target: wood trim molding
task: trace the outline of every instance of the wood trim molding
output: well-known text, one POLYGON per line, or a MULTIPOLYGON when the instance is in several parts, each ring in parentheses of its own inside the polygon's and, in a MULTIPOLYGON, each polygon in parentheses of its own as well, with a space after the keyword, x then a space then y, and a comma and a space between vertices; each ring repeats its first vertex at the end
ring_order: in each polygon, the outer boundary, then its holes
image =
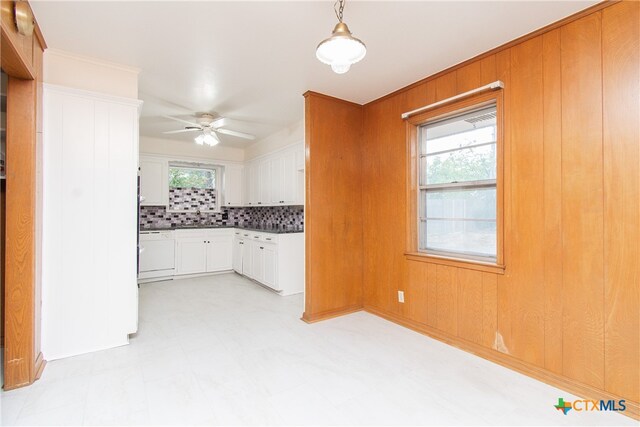
POLYGON ((25 80, 10 76, 8 84, 7 109, 7 141, 6 154, 8 166, 6 180, 6 203, 5 302, 5 332, 4 387, 10 389, 30 384, 34 381, 36 356, 34 346, 36 263, 36 237, 35 233, 36 193, 36 90, 36 80, 25 80))
POLYGON ((2 26, 0 30, 1 57, 2 67, 3 69, 8 75, 30 80, 35 79, 32 67, 27 61, 22 52, 12 42, 12 35, 2 26))
POLYGON ((8 390, 28 385, 40 377, 46 364, 40 351, 41 241, 41 184, 39 170, 41 166, 42 140, 42 53, 46 45, 37 22, 33 36, 23 36, 17 33, 12 14, 13 2, 3 0, 1 5, 2 17, 1 23, 2 67, 9 77, 7 92, 7 140, 6 155, 7 159, 5 232, 3 237, 5 241, 4 262, 4 291, 5 299, 3 303, 4 341, 5 350, 3 388, 8 390))
POLYGON ((310 315, 305 311, 301 319, 305 322, 310 324, 313 323, 333 318, 364 310, 362 305, 357 305, 353 306, 334 310, 331 310, 310 315))
POLYGON ((423 253, 416 253, 406 252, 405 256, 407 260, 418 262, 423 262, 451 266, 470 270, 474 270, 498 274, 505 274, 505 266, 501 265, 485 263, 478 261, 458 259, 450 258, 423 253))
POLYGON ((621 414, 640 420, 640 404, 624 398, 573 380, 544 369, 534 366, 497 351, 447 334, 432 327, 403 318, 395 314, 386 312, 370 306, 365 306, 363 310, 392 322, 428 336, 442 342, 478 356, 495 363, 576 395, 587 399, 618 400, 624 399, 627 407, 626 411, 621 414))
POLYGON ((35 370, 34 381, 40 378, 45 367, 47 362, 43 359, 43 355, 40 351, 36 360, 35 365, 35 370))
POLYGON ((371 105, 410 90, 429 81, 437 79, 439 77, 461 68, 469 64, 480 60, 505 50, 550 31, 599 11, 623 0, 605 0, 601 2, 583 10, 520 37, 512 40, 504 44, 461 62, 392 92, 369 102, 364 104, 366 106, 371 105))
POLYGON ((364 105, 350 101, 328 95, 327 95, 309 90, 304 93, 303 92, 303 97, 308 98, 306 97, 313 96, 318 97, 346 104, 359 107, 361 107, 364 105))

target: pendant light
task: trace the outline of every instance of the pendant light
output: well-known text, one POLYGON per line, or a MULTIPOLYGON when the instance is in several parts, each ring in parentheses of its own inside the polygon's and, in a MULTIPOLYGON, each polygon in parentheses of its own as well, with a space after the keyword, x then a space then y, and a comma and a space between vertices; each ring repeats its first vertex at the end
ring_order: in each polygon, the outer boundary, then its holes
POLYGON ((366 46, 362 41, 352 36, 347 24, 343 22, 343 13, 345 0, 338 0, 334 6, 334 9, 339 22, 335 27, 330 37, 322 41, 318 46, 316 50, 316 57, 322 62, 331 66, 332 70, 338 74, 344 74, 349 70, 351 65, 363 59, 366 54, 366 46))

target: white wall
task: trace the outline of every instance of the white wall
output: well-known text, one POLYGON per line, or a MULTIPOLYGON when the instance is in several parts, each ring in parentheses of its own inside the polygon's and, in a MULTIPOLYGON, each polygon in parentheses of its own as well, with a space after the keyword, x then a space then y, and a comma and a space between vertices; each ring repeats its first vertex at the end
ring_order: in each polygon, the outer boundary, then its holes
POLYGON ((137 330, 136 239, 136 194, 138 143, 138 101, 56 86, 45 85, 43 97, 44 120, 43 127, 44 146, 43 240, 42 351, 47 361, 127 344, 129 334, 137 330))
POLYGON ((204 160, 220 160, 242 162, 245 157, 245 152, 243 149, 218 145, 213 147, 197 145, 192 141, 173 140, 169 139, 141 136, 139 145, 141 154, 157 154, 167 156, 173 156, 177 158, 200 158, 204 160))
POLYGON ((137 330, 136 239, 136 191, 139 130, 138 69, 56 50, 48 49, 44 53, 43 136, 43 168, 42 349, 45 359, 50 360, 126 344, 129 334, 137 330))
POLYGON ((139 69, 54 49, 48 49, 44 52, 43 75, 44 83, 106 94, 121 97, 138 99, 138 79, 139 69))
POLYGON ((290 126, 280 130, 264 138, 249 146, 245 150, 245 160, 249 160, 272 152, 295 143, 302 143, 304 139, 304 122, 301 120, 290 126))

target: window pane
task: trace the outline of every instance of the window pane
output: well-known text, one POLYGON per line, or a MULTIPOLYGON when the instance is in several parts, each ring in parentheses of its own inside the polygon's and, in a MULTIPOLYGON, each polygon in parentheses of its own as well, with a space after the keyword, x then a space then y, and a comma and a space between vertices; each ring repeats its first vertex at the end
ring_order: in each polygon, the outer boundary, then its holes
POLYGON ((468 189, 450 190, 441 190, 421 191, 421 209, 420 214, 422 218, 431 219, 458 219, 491 220, 495 221, 496 217, 496 187, 491 188, 468 189))
POLYGON ((420 240, 421 250, 428 250, 496 258, 496 221, 440 220, 424 220, 420 222, 420 232, 421 236, 420 240))
POLYGON ((178 167, 169 167, 169 184, 170 188, 190 188, 211 189, 215 189, 215 170, 211 169, 201 169, 178 167))
POLYGON ((496 131, 496 107, 495 105, 469 113, 467 113, 431 123, 422 127, 421 136, 421 154, 428 154, 490 142, 495 142, 497 138, 496 131))
POLYGON ((457 150, 440 154, 429 155, 420 159, 421 179, 420 185, 438 184, 480 180, 495 179, 496 175, 496 143, 479 146, 469 148, 464 148, 457 150))

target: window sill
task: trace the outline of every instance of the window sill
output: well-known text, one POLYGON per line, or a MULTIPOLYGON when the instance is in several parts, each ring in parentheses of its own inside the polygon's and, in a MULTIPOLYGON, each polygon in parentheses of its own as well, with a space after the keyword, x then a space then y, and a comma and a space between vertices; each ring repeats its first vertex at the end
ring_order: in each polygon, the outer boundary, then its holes
POLYGON ((499 274, 505 274, 505 266, 501 265, 471 260, 466 260, 455 258, 451 258, 443 256, 438 256, 431 254, 427 254, 419 252, 406 252, 405 257, 407 260, 420 262, 424 262, 450 266, 467 269, 499 274))

